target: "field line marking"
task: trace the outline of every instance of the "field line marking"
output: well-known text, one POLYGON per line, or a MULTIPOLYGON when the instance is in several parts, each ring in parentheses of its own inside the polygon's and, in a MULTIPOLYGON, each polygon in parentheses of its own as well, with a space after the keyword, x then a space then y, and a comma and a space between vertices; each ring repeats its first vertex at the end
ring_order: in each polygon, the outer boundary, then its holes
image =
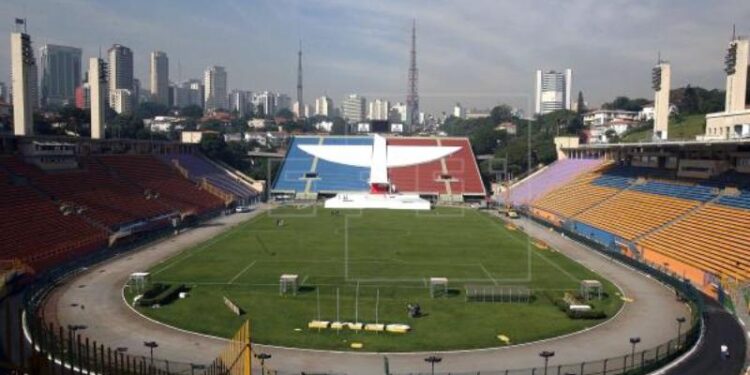
POLYGON ((305 276, 302 280, 300 284, 300 286, 303 286, 307 280, 309 276, 310 275, 305 275, 305 276))
POLYGON ((484 263, 480 262, 479 265, 484 272, 493 283, 497 286, 499 285, 497 281, 486 268, 483 264, 484 263))
POLYGON ((229 284, 231 284, 244 273, 250 268, 254 266, 257 262, 257 260, 255 260, 234 276, 228 283, 229 284))
POLYGON ((266 212, 259 212, 259 214, 242 223, 238 224, 199 246, 193 250, 189 248, 182 251, 173 257, 167 260, 167 262, 172 261, 163 267, 151 273, 151 275, 156 275, 170 268, 176 264, 179 263, 195 254, 204 250, 215 243, 233 233, 240 228, 244 227, 262 218, 266 212), (186 254, 185 256, 181 257, 182 254, 186 254))
POLYGON ((582 281, 564 269, 559 265, 537 251, 533 253, 557 269, 572 280, 576 282, 582 281))

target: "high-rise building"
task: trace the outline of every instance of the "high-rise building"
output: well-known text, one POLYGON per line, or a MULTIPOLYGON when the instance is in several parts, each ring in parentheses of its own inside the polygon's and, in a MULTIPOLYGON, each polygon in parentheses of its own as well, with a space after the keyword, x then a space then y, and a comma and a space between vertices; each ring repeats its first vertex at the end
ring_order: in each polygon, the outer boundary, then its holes
POLYGON ((41 84, 41 101, 44 106, 59 106, 69 104, 73 104, 75 100, 75 89, 82 84, 82 49, 74 47, 46 44, 40 50, 40 62, 42 75, 41 84))
POLYGON ((572 110, 571 103, 572 69, 566 69, 565 72, 557 72, 553 70, 545 72, 541 70, 536 70, 535 105, 535 114, 545 114, 563 109, 572 110))
POLYGON ((108 93, 107 82, 108 76, 107 65, 102 58, 89 58, 88 84, 90 94, 91 132, 91 139, 100 139, 105 137, 105 122, 104 124, 106 100, 108 93))
POLYGON ((275 110, 274 114, 283 109, 290 110, 292 109, 292 102, 291 97, 285 94, 281 93, 277 93, 274 97, 275 103, 275 110))
POLYGON ((5 83, 4 82, 0 82, 0 101, 7 103, 8 101, 8 96, 7 87, 5 83))
POLYGON ((110 90, 110 106, 113 110, 119 114, 128 115, 133 113, 133 105, 135 101, 134 94, 132 90, 122 89, 117 89, 113 90, 110 90))
POLYGON ((405 123, 407 119, 407 113, 405 103, 398 102, 391 106, 391 110, 389 114, 389 120, 394 123, 405 123))
MULTIPOLYGON (((37 89, 37 68, 32 46, 30 36, 24 32, 17 31, 11 34, 11 81, 13 93, 14 125, 14 134, 20 136, 30 136, 34 134, 33 123, 33 112, 36 107, 38 102, 37 89)), ((24 20, 17 19, 15 24, 25 24, 24 20)))
POLYGON ((347 120, 352 123, 356 123, 364 121, 365 119, 366 99, 356 94, 351 94, 343 99, 342 104, 343 117, 347 120))
POLYGON ((303 117, 310 117, 311 113, 310 112, 310 106, 308 105, 303 105, 302 109, 301 107, 300 109, 300 103, 298 102, 294 102, 292 110, 296 117, 300 118, 303 117))
POLYGON ((166 53, 161 51, 153 51, 150 56, 150 91, 152 100, 160 104, 169 105, 169 61, 166 53))
POLYGON ((253 106, 252 101, 252 92, 248 91, 238 90, 233 90, 229 96, 229 106, 232 111, 236 111, 239 116, 242 117, 248 115, 252 113, 253 106))
MULTIPOLYGON (((90 86, 87 80, 76 88, 75 99, 75 106, 80 109, 89 109, 91 104, 90 99, 90 86)), ((85 75, 88 76, 88 71, 85 75)))
POLYGON ((134 72, 133 53, 130 48, 115 43, 108 51, 108 87, 110 91, 119 89, 134 90, 134 72))
POLYGON ((453 109, 453 116, 460 119, 465 119, 466 117, 466 108, 462 107, 460 103, 456 103, 456 104, 453 109))
POLYGON ((388 120, 390 109, 390 102, 386 100, 382 99, 376 99, 368 103, 367 118, 371 120, 388 120))
POLYGON ((333 109, 334 107, 332 99, 326 96, 322 96, 317 98, 315 102, 315 110, 314 114, 317 116, 333 117, 333 109))
POLYGON ((212 66, 207 68, 204 74, 205 100, 205 105, 204 107, 206 111, 214 111, 220 109, 228 109, 227 73, 224 67, 220 66, 212 66))
POLYGON ((261 116, 271 116, 275 115, 276 111, 276 101, 275 94, 267 91, 262 91, 264 92, 253 93, 252 103, 255 107, 256 113, 261 116))

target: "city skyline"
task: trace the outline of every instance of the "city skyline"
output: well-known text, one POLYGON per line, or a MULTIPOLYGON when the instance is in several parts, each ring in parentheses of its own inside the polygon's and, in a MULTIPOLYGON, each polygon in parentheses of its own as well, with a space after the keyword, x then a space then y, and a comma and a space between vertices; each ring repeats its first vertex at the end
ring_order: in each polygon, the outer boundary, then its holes
MULTIPOLYGON (((411 20, 417 19, 420 79, 419 86, 421 107, 428 113, 449 112, 457 100, 468 108, 485 108, 503 102, 519 107, 527 113, 533 113, 534 70, 558 66, 569 67, 578 72, 572 88, 574 95, 581 89, 588 103, 596 106, 619 95, 649 98, 649 72, 658 51, 674 65, 674 87, 690 84, 712 88, 723 87, 720 56, 722 42, 730 39, 732 22, 750 18, 750 11, 737 0, 712 5, 712 12, 704 13, 699 3, 657 4, 642 2, 606 3, 575 1, 564 6, 551 4, 486 4, 468 8, 458 3, 425 4, 377 3, 346 3, 334 0, 314 2, 255 2, 249 4, 226 0, 208 8, 197 2, 183 2, 178 8, 165 3, 113 4, 82 0, 27 3, 15 0, 0 4, 0 10, 9 17, 3 26, 10 32, 13 16, 26 17, 36 52, 44 43, 82 47, 85 60, 118 43, 133 49, 135 78, 148 83, 149 53, 160 49, 170 55, 170 80, 176 83, 192 78, 200 78, 206 66, 222 65, 231 73, 228 89, 295 93, 299 39, 305 44, 305 103, 323 94, 339 98, 351 93, 398 102, 405 101, 408 68, 411 20), (614 79, 607 77, 609 71, 619 72, 614 79), (668 16, 670 23, 658 22, 668 16)), ((0 81, 10 82, 9 38, 0 39, 0 81)), ((750 34, 750 26, 739 23, 738 33, 750 34)))

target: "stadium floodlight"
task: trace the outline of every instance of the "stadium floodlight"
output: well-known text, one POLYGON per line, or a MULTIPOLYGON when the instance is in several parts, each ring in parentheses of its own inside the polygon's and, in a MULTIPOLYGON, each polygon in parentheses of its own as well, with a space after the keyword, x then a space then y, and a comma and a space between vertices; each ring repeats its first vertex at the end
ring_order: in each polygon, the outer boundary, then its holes
POLYGON ((679 317, 675 319, 678 324, 678 328, 677 343, 677 348, 679 349, 681 342, 681 328, 682 324, 686 322, 686 318, 684 317, 679 317))
POLYGON ((254 354, 255 357, 260 360, 261 364, 261 374, 265 374, 265 368, 264 366, 265 360, 269 359, 273 356, 272 355, 264 352, 262 352, 254 354))
POLYGON ((544 358, 544 375, 547 375, 548 365, 549 358, 554 357, 555 353, 554 351, 543 351, 539 353, 539 357, 540 356, 544 358))
POLYGON ((432 355, 434 356, 430 356, 424 359, 424 361, 430 363, 431 365, 431 374, 434 375, 435 371, 435 365, 436 363, 440 363, 443 360, 441 359, 443 358, 432 355))
POLYGON ((641 342, 641 338, 639 337, 631 337, 629 340, 632 346, 631 361, 631 368, 635 367, 634 363, 635 359, 635 348, 637 344, 641 342))
POLYGON ((203 370, 207 367, 205 365, 199 364, 194 364, 192 363, 190 364, 191 368, 191 375, 195 375, 195 370, 203 370))
POLYGON ((736 72, 737 52, 737 43, 732 43, 728 49, 725 58, 725 71, 727 75, 731 75, 736 72))
POLYGON ((149 348, 150 350, 150 359, 151 365, 153 368, 154 362, 154 357, 153 355, 154 349, 158 347, 159 345, 154 341, 145 341, 144 344, 144 346, 149 348))

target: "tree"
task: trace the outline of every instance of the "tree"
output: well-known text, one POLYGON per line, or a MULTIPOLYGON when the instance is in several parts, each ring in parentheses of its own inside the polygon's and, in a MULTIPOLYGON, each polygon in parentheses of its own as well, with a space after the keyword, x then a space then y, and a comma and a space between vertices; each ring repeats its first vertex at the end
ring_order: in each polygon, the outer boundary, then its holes
POLYGON ((333 119, 333 123, 332 128, 330 133, 333 135, 343 135, 347 133, 347 126, 346 122, 343 118, 339 117, 337 117, 333 119))
POLYGON ((169 114, 169 108, 162 104, 154 102, 145 102, 138 105, 135 112, 135 116, 143 119, 146 118, 153 118, 157 116, 164 116, 169 114))
POLYGON ((282 108, 277 111, 276 116, 284 119, 288 121, 288 120, 292 120, 294 117, 294 113, 290 110, 287 108, 282 108))
POLYGON ((695 89, 689 85, 687 85, 684 90, 682 98, 679 103, 679 112, 686 115, 690 114, 699 113, 701 110, 701 100, 698 94, 696 89, 695 89))
POLYGON ((180 115, 183 116, 195 119, 200 118, 203 116, 203 110, 200 106, 194 105, 190 105, 183 107, 180 111, 180 115))
POLYGON ((619 143, 620 139, 619 135, 617 134, 615 130, 611 129, 610 129, 605 132, 605 136, 607 139, 608 143, 619 143))
POLYGON ((604 103, 602 106, 603 109, 619 110, 636 111, 641 111, 644 106, 650 102, 646 99, 642 98, 631 99, 625 96, 618 96, 612 102, 608 103, 604 103))
POLYGON ((494 107, 491 111, 490 117, 495 125, 499 124, 503 122, 507 122, 512 120, 512 108, 507 105, 503 104, 494 107))

